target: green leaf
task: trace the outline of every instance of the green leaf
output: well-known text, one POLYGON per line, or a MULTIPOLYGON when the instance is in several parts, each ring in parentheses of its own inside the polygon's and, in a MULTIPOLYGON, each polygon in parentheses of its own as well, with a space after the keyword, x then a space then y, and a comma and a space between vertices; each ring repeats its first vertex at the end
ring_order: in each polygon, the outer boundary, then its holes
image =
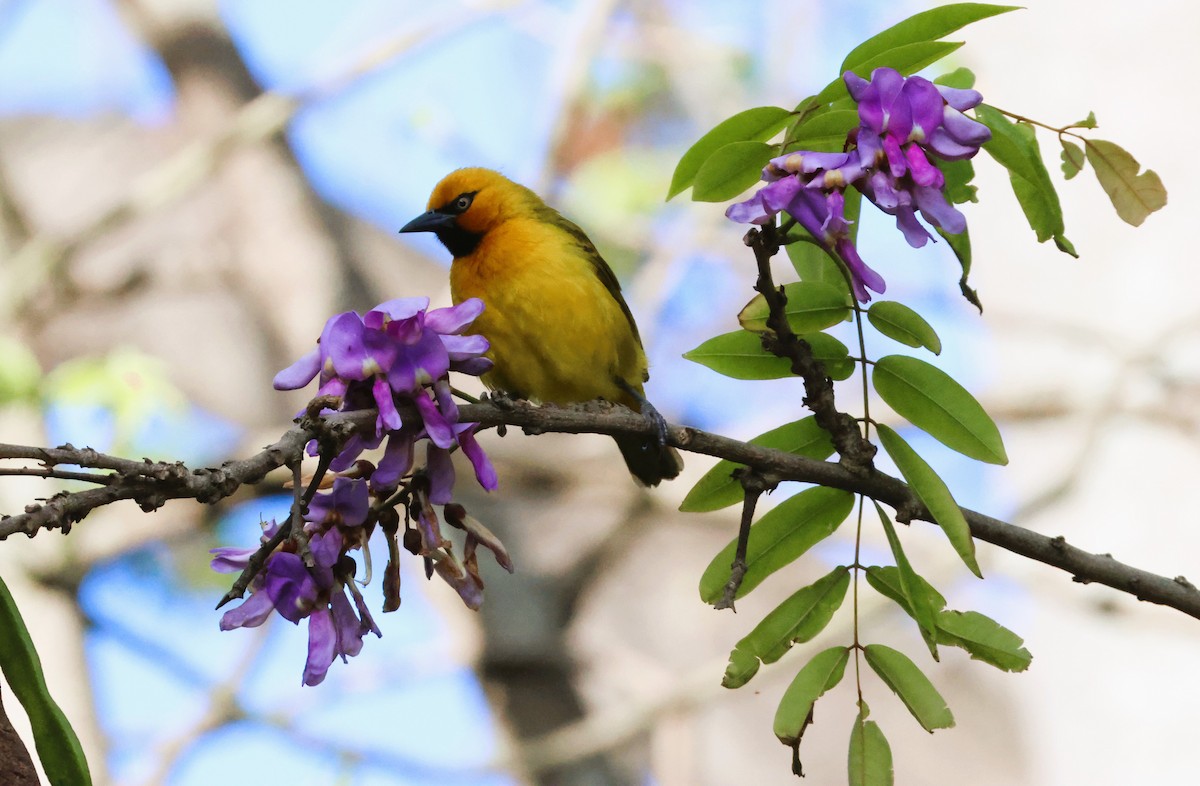
POLYGON ((940 354, 941 348, 940 338, 926 320, 910 308, 894 301, 876 301, 868 310, 868 319, 879 332, 896 341, 914 348, 925 347, 936 355, 940 354))
POLYGON ((899 414, 952 449, 972 458, 992 464, 1005 465, 1008 460, 999 431, 992 420, 971 394, 943 371, 920 359, 898 355, 888 355, 876 361, 872 374, 872 382, 880 397, 899 414))
POLYGON ((808 642, 825 628, 843 601, 849 586, 850 574, 848 567, 840 566, 816 582, 799 590, 772 611, 745 637, 734 648, 722 682, 723 686, 730 689, 744 686, 757 672, 761 664, 774 663, 796 643, 808 642))
MULTIPOLYGON (((829 434, 817 425, 815 415, 786 424, 749 440, 749 444, 778 450, 819 460, 827 459, 834 450, 829 434)), ((721 460, 699 480, 683 500, 679 509, 684 512, 705 512, 718 510, 737 503, 743 499, 744 491, 739 481, 732 477, 733 471, 742 465, 726 460, 721 460)))
POLYGON ((1088 116, 1083 120, 1072 123, 1069 127, 1076 128, 1093 129, 1098 126, 1094 112, 1089 112, 1088 116))
POLYGON ((38 654, 14 600, 5 583, 0 579, 0 658, 0 668, 13 694, 23 707, 30 722, 38 755, 51 786, 91 786, 91 779, 86 759, 78 739, 65 715, 49 693, 38 654))
MULTIPOLYGON (((776 356, 764 349, 758 335, 744 330, 739 330, 712 338, 682 356, 731 378, 747 380, 777 379, 792 376, 790 360, 776 356)), ((848 358, 848 349, 840 341, 824 333, 811 333, 798 336, 811 346, 815 358, 823 363, 828 374, 835 380, 847 379, 854 371, 854 362, 848 358)))
POLYGON ((846 346, 839 340, 825 333, 819 332, 799 334, 798 337, 810 345, 814 358, 823 364, 826 372, 832 380, 839 381, 849 378, 855 369, 855 362, 848 357, 849 352, 846 346))
POLYGON ((893 429, 878 423, 877 428, 882 445, 899 469, 905 480, 945 533, 962 560, 977 577, 982 577, 975 555, 975 548, 969 527, 960 509, 944 482, 922 458, 893 429))
MULTIPOLYGON (((785 314, 793 332, 800 334, 819 331, 845 321, 852 311, 846 294, 834 287, 820 282, 799 282, 785 285, 784 292, 786 299, 785 314)), ((763 295, 759 294, 739 312, 738 319, 743 329, 757 333, 767 332, 768 305, 763 295)))
POLYGON ((816 655, 800 670, 783 695, 774 718, 774 733, 785 745, 796 746, 807 725, 811 710, 816 700, 842 680, 849 655, 849 648, 842 646, 828 649, 816 655))
POLYGON ((1000 111, 986 104, 981 104, 975 108, 976 117, 992 131, 992 139, 983 144, 983 150, 1009 171, 1010 183, 1026 217, 1039 242, 1053 239, 1058 247, 1066 253, 1078 256, 1064 234, 1063 214, 1057 193, 1043 162, 1034 130, 1027 124, 1010 122, 1000 111))
POLYGON ((1104 140, 1086 140, 1086 157, 1102 187, 1122 220, 1133 226, 1140 226, 1149 215, 1166 205, 1167 193, 1158 175, 1152 170, 1141 171, 1140 165, 1134 157, 1118 145, 1104 140))
POLYGON ((1084 167, 1086 160, 1086 154, 1080 146, 1069 140, 1060 137, 1062 169, 1065 179, 1069 180, 1076 176, 1084 167))
POLYGON ((902 701, 925 730, 932 732, 936 729, 953 727, 955 723, 952 714, 941 695, 916 664, 903 653, 881 644, 871 644, 864 647, 866 661, 876 673, 902 701))
POLYGON ((764 349, 758 335, 742 330, 717 336, 704 342, 694 349, 683 354, 684 358, 708 367, 728 377, 745 380, 778 379, 792 375, 790 361, 776 356, 764 349))
MULTIPOLYGON (((769 511, 751 526, 746 556, 747 570, 736 597, 744 597, 772 573, 793 561, 837 530, 852 510, 855 495, 842 490, 824 487, 814 487, 798 493, 769 511)), ((736 552, 737 540, 736 536, 710 563, 702 575, 699 586, 700 598, 711 605, 721 599, 736 552)))
POLYGON ((862 73, 863 65, 896 48, 915 43, 934 41, 977 21, 1018 9, 1020 7, 970 3, 955 3, 928 10, 914 15, 871 37, 850 51, 839 69, 839 74, 849 70, 866 77, 870 72, 862 73))
POLYGON ((1021 637, 987 617, 977 612, 941 611, 938 615, 939 643, 964 649, 975 659, 980 660, 1005 671, 1016 672, 1024 671, 1031 664, 1032 656, 1023 645, 1021 637))
MULTIPOLYGON (((917 72, 948 56, 961 47, 963 42, 919 41, 890 48, 877 54, 850 68, 841 68, 840 73, 844 74, 847 69, 864 78, 869 78, 872 71, 880 67, 891 67, 906 77, 917 72)), ((843 79, 840 75, 818 93, 814 100, 823 105, 834 104, 834 108, 840 108, 844 105, 854 106, 843 79)))
POLYGON ((697 174, 709 157, 719 149, 733 142, 750 141, 766 141, 783 129, 791 119, 792 113, 784 108, 769 106, 745 110, 723 121, 700 138, 681 158, 673 175, 667 198, 669 200, 693 185, 697 174))
MULTIPOLYGON (((813 240, 798 240, 788 243, 785 247, 788 257, 800 278, 806 282, 826 284, 840 291, 848 302, 851 296, 848 284, 839 262, 813 240)), ((810 234, 798 228, 793 228, 788 237, 799 236, 811 238, 810 234)))
MULTIPOLYGON (((910 616, 916 617, 911 602, 900 579, 899 568, 892 566, 869 566, 866 570, 867 583, 882 594, 895 602, 910 616)), ((920 594, 924 604, 933 609, 935 613, 945 608, 946 600, 930 583, 918 574, 914 574, 917 581, 917 587, 914 594, 920 594)))
POLYGON ((860 120, 857 109, 832 109, 801 118, 785 137, 785 149, 789 151, 799 150, 810 151, 841 152, 845 148, 847 136, 851 129, 858 127, 860 120))
POLYGON ((886 739, 878 725, 873 721, 866 720, 868 711, 864 702, 855 721, 850 738, 848 761, 848 786, 894 786, 894 775, 891 751, 886 739))
POLYGON ((756 141, 731 142, 716 150, 701 166, 694 179, 692 197, 693 201, 716 202, 728 200, 739 195, 761 180, 762 170, 777 151, 777 147, 756 141))
POLYGON ((959 262, 963 272, 959 282, 960 291, 964 298, 978 309, 981 314, 983 310, 981 302, 976 291, 967 284, 972 262, 971 244, 968 230, 958 234, 949 234, 940 228, 936 228, 938 233, 949 245, 959 262))
POLYGON ((970 89, 974 87, 975 81, 975 75, 971 70, 965 67, 959 67, 932 79, 934 83, 958 89, 970 89))
POLYGON ((943 174, 945 181, 943 191, 948 201, 954 204, 974 203, 978 202, 976 187, 970 184, 974 177, 974 167, 969 159, 964 159, 953 161, 946 161, 935 159, 936 166, 943 174))
POLYGON ((890 519, 879 504, 875 502, 875 506, 896 563, 896 570, 900 591, 907 605, 901 604, 916 622, 934 660, 938 660, 936 614, 946 603, 934 589, 932 597, 925 589, 903 550, 900 540, 890 519), (937 598, 941 599, 940 605, 937 604, 937 598))

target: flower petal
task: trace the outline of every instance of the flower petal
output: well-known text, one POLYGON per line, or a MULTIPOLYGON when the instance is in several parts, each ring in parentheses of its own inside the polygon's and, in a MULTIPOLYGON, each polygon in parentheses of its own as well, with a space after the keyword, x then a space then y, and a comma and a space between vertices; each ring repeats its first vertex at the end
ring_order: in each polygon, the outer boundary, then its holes
POLYGON ((290 552, 282 552, 274 555, 268 563, 263 591, 269 596, 282 617, 294 623, 309 615, 317 595, 317 587, 298 554, 290 552))
POLYGON ((344 590, 333 593, 331 600, 331 610, 336 636, 337 643, 336 654, 340 654, 345 662, 346 656, 355 656, 362 650, 365 629, 355 612, 344 590))
POLYGON ((303 685, 314 686, 320 684, 324 679, 336 653, 337 637, 332 614, 327 607, 313 613, 309 619, 309 629, 308 654, 303 675, 303 685))
POLYGON ((481 335, 440 335, 441 340, 451 362, 462 361, 483 355, 490 347, 488 340, 481 335))
POLYGON ((226 612, 222 617, 220 623, 220 630, 226 631, 241 627, 256 627, 265 622, 275 608, 274 604, 268 594, 260 590, 255 592, 240 605, 226 612))
POLYGON ((478 298, 469 298, 452 307, 435 309, 427 313, 425 319, 425 327, 440 334, 457 334, 470 325, 485 309, 484 302, 478 298))
POLYGON ((452 502, 455 472, 449 451, 430 443, 427 448, 426 470, 430 484, 429 500, 435 504, 446 504, 452 502))
POLYGON ((376 421, 376 432, 393 431, 400 429, 403 425, 401 417, 396 408, 393 396, 393 392, 386 377, 377 376, 372 386, 373 397, 377 406, 378 414, 376 421))
POLYGON ((321 369, 321 351, 319 347, 302 357, 290 366, 277 373, 273 381, 273 387, 277 390, 293 390, 303 388, 313 380, 321 369))
POLYGON ((498 476, 489 458, 475 437, 474 426, 458 435, 458 440, 464 454, 470 461, 473 467, 478 483, 487 491, 495 490, 498 486, 498 476))
POLYGON ((409 431, 394 432, 389 436, 387 447, 374 472, 371 477, 371 486, 378 489, 391 488, 397 485, 401 477, 411 469, 413 463, 414 441, 409 431))
POLYGON ((419 393, 413 398, 422 417, 426 431, 432 443, 441 448, 447 448, 456 443, 452 425, 428 396, 423 393, 419 393))
POLYGON ((983 99, 982 94, 976 90, 955 88, 942 85, 934 85, 937 91, 950 107, 961 112, 974 107, 981 103, 983 99))
POLYGON ((363 321, 366 327, 375 330, 383 330, 392 321, 411 319, 427 309, 429 305, 429 297, 420 297, 392 299, 378 305, 363 317, 363 321))
POLYGON ((917 206, 920 210, 923 217, 930 223, 951 234, 959 234, 967 228, 965 217, 945 199, 944 195, 940 189, 917 187, 914 194, 917 206))
POLYGON ((847 238, 841 238, 836 245, 836 250, 839 256, 846 264, 850 271, 856 298, 861 302, 866 302, 870 300, 870 294, 866 291, 868 287, 881 295, 886 289, 886 284, 882 276, 867 265, 861 258, 854 244, 847 238))
POLYGON ((219 547, 210 550, 210 553, 216 555, 211 559, 210 568, 218 572, 225 573, 241 572, 247 566, 250 556, 256 552, 257 548, 246 549, 231 547, 219 547))
POLYGON ((775 214, 768 212, 763 203, 763 188, 743 202, 731 204, 726 211, 726 217, 733 221, 740 223, 749 223, 759 225, 766 224, 775 214))

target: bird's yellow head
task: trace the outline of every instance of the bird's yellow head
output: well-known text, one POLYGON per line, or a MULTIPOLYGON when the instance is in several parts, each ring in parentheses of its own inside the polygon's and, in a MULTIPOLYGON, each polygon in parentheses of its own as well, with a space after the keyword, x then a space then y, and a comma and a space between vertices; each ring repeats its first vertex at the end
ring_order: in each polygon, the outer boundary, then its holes
POLYGON ((405 225, 399 232, 433 232, 455 257, 465 256, 471 253, 488 231, 513 218, 534 213, 544 204, 533 192, 492 170, 481 168, 464 168, 452 172, 436 185, 428 203, 428 211, 405 225))

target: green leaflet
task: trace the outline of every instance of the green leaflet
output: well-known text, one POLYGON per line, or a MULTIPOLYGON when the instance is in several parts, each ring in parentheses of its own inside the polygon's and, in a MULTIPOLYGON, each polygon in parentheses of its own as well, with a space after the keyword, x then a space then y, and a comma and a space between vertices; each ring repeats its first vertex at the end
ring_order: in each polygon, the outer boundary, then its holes
POLYGON ((901 700, 926 731, 954 726, 954 719, 944 699, 916 664, 903 653, 881 644, 871 644, 864 647, 866 661, 876 673, 901 700))
POLYGON ((1021 637, 993 620, 977 612, 942 611, 938 613, 939 643, 959 647, 967 651, 973 659, 980 660, 1005 671, 1016 672, 1024 671, 1032 662, 1032 655, 1023 645, 1021 637))
POLYGON ((973 396, 946 373, 922 360, 902 355, 889 355, 877 360, 872 371, 872 383, 879 396, 900 415, 953 450, 980 461, 1002 465, 1008 461, 1001 436, 994 422, 973 396))
MULTIPOLYGON (((712 338, 682 356, 732 378, 746 380, 778 379, 792 376, 791 363, 788 359, 776 356, 764 349, 758 335, 743 329, 712 338)), ((811 333, 798 336, 810 345, 814 358, 822 362, 831 378, 839 380, 848 378, 854 371, 854 361, 850 360, 846 346, 833 337, 823 333, 811 333)))
MULTIPOLYGON (((819 460, 827 459, 834 450, 829 434, 818 426, 813 415, 766 432, 750 440, 749 444, 783 451, 819 460)), ((682 502, 679 509, 684 512, 705 512, 718 510, 741 501, 745 493, 739 481, 732 477, 732 473, 739 465, 727 460, 721 460, 698 481, 682 502)))
POLYGON ((905 345, 916 348, 923 347, 928 349, 936 355, 940 354, 942 346, 939 336, 929 323, 915 311, 900 303, 893 301, 877 301, 871 305, 867 312, 868 320, 882 334, 905 345))
MULTIPOLYGON (((845 321, 851 313, 850 303, 844 289, 820 282, 802 282, 786 284, 783 289, 787 301, 784 312, 794 333, 802 334, 820 331, 845 321)), ((764 296, 758 293, 739 313, 738 320, 743 329, 758 333, 767 332, 768 305, 764 296)))
POLYGON ((32 727, 37 753, 51 786, 90 786, 91 780, 87 762, 78 739, 65 715, 50 695, 43 674, 38 654, 13 598, 5 583, 0 579, 0 660, 0 668, 13 694, 24 708, 32 727))
POLYGON ((807 151, 841 152, 845 148, 848 132, 859 125, 860 121, 857 109, 829 109, 801 117, 785 137, 785 152, 802 150, 807 151))
POLYGON ((879 504, 874 503, 896 564, 895 569, 899 592, 903 600, 900 604, 916 622, 934 660, 938 660, 936 614, 945 604, 944 598, 938 604, 935 598, 940 598, 936 591, 915 572, 903 550, 900 540, 890 519, 879 504), (932 596, 925 588, 933 592, 932 596))
MULTIPOLYGON (((836 531, 852 510, 855 496, 845 491, 824 487, 816 487, 800 492, 769 511, 751 526, 746 556, 747 570, 736 597, 744 597, 773 572, 795 560, 810 548, 836 531)), ((737 542, 736 536, 710 563, 702 575, 699 586, 701 599, 709 605, 720 600, 730 575, 730 566, 735 557, 737 542)))
POLYGON ((848 647, 840 646, 825 650, 812 658, 797 674, 785 692, 777 709, 773 725, 776 736, 786 745, 797 745, 805 729, 812 707, 817 699, 842 679, 849 654, 848 647))
MULTIPOLYGON (((839 73, 851 70, 857 73, 869 62, 889 51, 908 44, 937 40, 970 24, 984 19, 1018 9, 1020 7, 972 3, 955 3, 931 9, 914 15, 871 37, 851 50, 840 66, 839 73)), ((860 73, 865 78, 869 75, 860 73)))
POLYGON ((952 545, 969 569, 977 576, 982 577, 975 555, 975 548, 968 524, 946 485, 925 461, 894 431, 880 423, 877 428, 881 442, 885 450, 895 463, 906 481, 946 534, 952 545))
POLYGON ((757 672, 761 664, 774 663, 796 643, 808 642, 825 628, 843 601, 850 583, 850 570, 843 565, 815 582, 799 590, 765 616, 751 632, 738 642, 731 654, 722 684, 728 688, 738 688, 748 682, 757 672))
POLYGON ((864 704, 854 723, 850 737, 848 757, 848 786, 892 786, 894 782, 893 762, 890 748, 879 726, 873 721, 866 720, 868 711, 864 704))
POLYGON ((1062 169, 1065 179, 1070 180, 1082 170, 1086 162, 1086 154, 1080 146, 1066 138, 1060 137, 1062 169))
POLYGON ((986 104, 981 104, 975 108, 976 118, 992 131, 992 138, 981 146, 989 155, 1009 171, 1010 183, 1026 217, 1039 242, 1053 239, 1060 250, 1077 257, 1073 245, 1065 238, 1063 215, 1057 192, 1044 165, 1034 130, 1026 124, 1011 122, 998 110, 986 104))
POLYGON ((783 108, 767 106, 744 110, 723 121, 700 138, 681 158, 674 173, 667 197, 668 200, 692 186, 703 164, 719 149, 731 143, 748 141, 761 142, 769 139, 785 127, 792 117, 792 112, 783 108))
POLYGON ((777 151, 776 147, 757 141, 732 142, 716 150, 701 166, 694 179, 692 197, 693 201, 717 202, 732 199, 761 181, 762 170, 777 151))

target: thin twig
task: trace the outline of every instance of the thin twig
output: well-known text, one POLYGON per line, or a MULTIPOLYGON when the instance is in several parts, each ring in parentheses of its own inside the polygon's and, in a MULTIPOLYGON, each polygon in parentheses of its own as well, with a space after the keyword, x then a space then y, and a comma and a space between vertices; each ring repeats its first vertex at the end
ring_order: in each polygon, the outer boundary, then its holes
POLYGON ((735 601, 737 593, 747 572, 747 553, 750 530, 757 503, 762 493, 774 487, 774 483, 769 485, 759 473, 748 468, 740 468, 734 471, 734 475, 742 485, 744 492, 743 508, 741 516, 734 560, 731 564, 730 578, 724 587, 722 597, 713 607, 718 610, 726 608, 736 612, 735 601))

